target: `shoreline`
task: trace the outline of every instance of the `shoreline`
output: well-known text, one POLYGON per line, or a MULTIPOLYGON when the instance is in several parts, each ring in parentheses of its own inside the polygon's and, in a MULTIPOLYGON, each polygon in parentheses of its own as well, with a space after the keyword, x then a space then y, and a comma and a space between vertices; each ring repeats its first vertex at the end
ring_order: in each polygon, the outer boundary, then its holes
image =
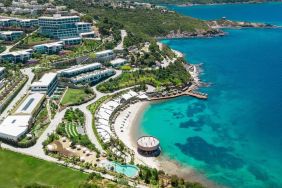
MULTIPOLYGON (((208 3, 204 4, 203 2, 203 4, 195 3, 190 3, 175 5, 179 7, 187 7, 198 6, 202 6, 206 5, 207 6, 222 5, 230 5, 235 4, 233 5, 240 4, 255 4, 270 3, 282 2, 282 0, 280 0, 274 1, 276 0, 270 1, 265 1, 261 0, 263 1, 249 1, 237 2, 233 2, 217 3, 208 3)), ((176 4, 167 4, 170 5, 174 5, 176 4)))
POLYGON ((222 187, 207 179, 204 175, 199 173, 194 169, 188 165, 183 165, 179 163, 175 160, 168 158, 170 157, 164 156, 161 152, 161 155, 157 157, 145 157, 141 155, 137 152, 137 147, 136 142, 140 135, 144 135, 139 132, 140 122, 142 115, 149 105, 157 102, 151 102, 145 101, 147 102, 139 102, 132 104, 126 109, 120 113, 116 120, 114 124, 114 128, 119 139, 130 149, 134 152, 134 163, 147 166, 161 170, 170 175, 176 175, 181 178, 183 178, 192 182, 198 182, 207 187, 222 187), (126 125, 124 129, 121 129, 118 125, 126 119, 125 123, 126 125))

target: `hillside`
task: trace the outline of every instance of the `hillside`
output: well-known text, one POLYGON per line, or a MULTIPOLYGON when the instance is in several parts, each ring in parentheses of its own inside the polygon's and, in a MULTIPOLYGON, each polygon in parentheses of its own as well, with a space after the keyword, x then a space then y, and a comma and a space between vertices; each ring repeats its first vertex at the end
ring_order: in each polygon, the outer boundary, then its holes
POLYGON ((209 29, 206 23, 198 19, 193 18, 181 15, 174 12, 161 12, 160 10, 152 9, 154 10, 146 9, 135 9, 115 8, 103 6, 99 6, 89 5, 79 0, 67 0, 63 2, 63 3, 74 9, 87 14, 93 17, 101 22, 107 19, 106 23, 112 22, 112 25, 118 25, 124 28, 128 31, 144 39, 160 36, 164 36, 168 34, 172 31, 193 32, 200 30, 207 30, 209 29))

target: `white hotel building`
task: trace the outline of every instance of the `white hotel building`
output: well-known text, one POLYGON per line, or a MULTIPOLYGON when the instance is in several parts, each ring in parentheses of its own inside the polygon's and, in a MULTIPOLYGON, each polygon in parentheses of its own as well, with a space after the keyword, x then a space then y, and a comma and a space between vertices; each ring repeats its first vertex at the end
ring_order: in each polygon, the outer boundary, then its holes
POLYGON ((41 44, 33 46, 33 50, 38 53, 41 53, 52 54, 60 52, 63 48, 63 42, 52 42, 54 43, 49 43, 41 44))
POLYGON ((79 66, 75 66, 67 69, 62 70, 58 72, 59 74, 59 76, 66 77, 73 77, 78 75, 84 73, 96 70, 101 68, 102 67, 101 63, 93 63, 91 64, 83 65, 79 66))
POLYGON ((28 130, 31 124, 32 119, 30 115, 9 115, 0 125, 0 138, 7 140, 15 141, 15 142, 19 140, 19 138, 25 134, 28 130))
POLYGON ((100 61, 109 61, 115 58, 115 54, 113 50, 103 50, 105 51, 101 51, 96 53, 96 59, 100 61))
POLYGON ((31 91, 33 92, 37 92, 45 94, 50 95, 53 93, 56 88, 58 84, 58 80, 57 73, 45 73, 40 80, 32 83, 31 86, 31 91))
POLYGON ((25 99, 16 110, 14 114, 12 115, 7 116, 4 120, 0 125, 0 138, 5 140, 18 141, 30 128, 32 124, 34 119, 38 113, 41 107, 43 102, 45 99, 45 94, 35 93, 27 96, 25 99))
POLYGON ((103 70, 99 70, 92 72, 91 72, 84 74, 79 75, 75 77, 71 78, 71 82, 75 84, 81 84, 94 83, 100 81, 101 79, 109 77, 115 74, 115 70, 111 69, 107 69, 103 70))

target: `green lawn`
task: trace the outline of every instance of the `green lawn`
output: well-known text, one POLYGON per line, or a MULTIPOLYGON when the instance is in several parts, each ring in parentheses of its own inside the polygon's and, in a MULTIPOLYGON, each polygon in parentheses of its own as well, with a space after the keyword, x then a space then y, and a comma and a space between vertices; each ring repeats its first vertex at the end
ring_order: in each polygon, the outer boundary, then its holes
POLYGON ((84 89, 76 89, 68 88, 68 89, 61 102, 62 105, 70 105, 79 103, 83 101, 89 94, 86 93, 84 89))
POLYGON ((57 165, 56 164, 41 160, 28 156, 5 150, 0 149, 0 180, 1 188, 11 188, 20 187, 31 184, 36 183, 57 187, 68 188, 78 188, 79 184, 86 180, 88 175, 81 172, 57 165))
POLYGON ((71 123, 70 123, 65 126, 66 132, 68 135, 68 137, 78 137, 79 133, 78 135, 77 128, 77 126, 75 124, 71 123))

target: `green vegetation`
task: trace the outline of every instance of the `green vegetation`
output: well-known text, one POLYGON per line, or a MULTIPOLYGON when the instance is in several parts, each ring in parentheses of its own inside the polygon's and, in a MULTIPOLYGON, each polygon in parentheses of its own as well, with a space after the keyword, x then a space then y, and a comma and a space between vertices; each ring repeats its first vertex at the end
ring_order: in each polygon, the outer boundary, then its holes
POLYGON ((4 50, 5 52, 6 47, 2 45, 0 45, 0 52, 1 54, 4 50))
POLYGON ((110 80, 97 86, 97 89, 102 92, 110 92, 118 90, 124 88, 136 85, 140 85, 149 84, 154 86, 157 87, 161 86, 166 87, 177 86, 181 87, 189 81, 190 77, 189 73, 186 70, 181 61, 178 61, 173 64, 170 64, 168 67, 164 68, 157 69, 151 70, 140 70, 131 72, 127 72, 123 73, 120 77, 114 79, 110 79, 110 80))
POLYGON ((45 43, 52 42, 52 40, 50 38, 46 37, 43 36, 38 34, 39 33, 35 33, 27 37, 23 40, 21 41, 17 47, 18 48, 27 48, 31 46, 33 46, 39 44, 45 43))
POLYGON ((80 89, 76 89, 68 88, 61 102, 61 104, 65 106, 78 104, 81 103, 82 103, 87 100, 94 97, 94 93, 93 92, 90 88, 80 89))
POLYGON ((10 151, 6 150, 0 149, 0 176, 1 188, 10 188, 14 187, 31 188, 97 188, 124 188, 129 186, 116 183, 103 178, 102 178, 100 174, 92 173, 88 175, 77 170, 75 170, 49 162, 32 157, 10 151))
MULTIPOLYGON (((189 32, 194 32, 199 29, 209 29, 205 22, 200 20, 178 14, 173 12, 169 12, 163 13, 159 10, 141 9, 142 8, 132 9, 127 9, 119 8, 113 9, 112 7, 102 6, 90 6, 84 2, 77 0, 67 0, 63 1, 57 0, 57 3, 62 3, 81 12, 86 13, 91 16, 98 20, 98 26, 103 27, 99 29, 106 33, 109 28, 118 28, 123 27, 134 36, 136 36, 134 40, 142 39, 143 40, 152 39, 152 37, 160 36, 164 36, 168 34, 172 31, 177 31, 177 30, 189 32)), ((127 46, 129 42, 126 41, 127 46)))
POLYGON ((87 180, 87 175, 83 173, 48 162, 24 155, 1 149, 0 152, 0 177, 1 187, 4 188, 18 187, 27 186, 33 184, 47 185, 51 187, 72 188, 77 188, 83 182, 87 180))
POLYGON ((76 46, 72 46, 68 48, 67 49, 72 51, 73 53, 67 55, 73 57, 77 57, 77 55, 80 55, 91 52, 98 50, 99 50, 100 47, 102 47, 102 42, 100 41, 89 40, 85 39, 86 40, 83 40, 82 44, 76 46))
POLYGON ((71 123, 70 123, 66 125, 65 126, 65 130, 69 138, 70 137, 78 137, 79 135, 77 131, 77 126, 75 124, 71 123))
MULTIPOLYGON (((71 108, 66 111, 63 122, 59 124, 59 125, 56 131, 59 135, 67 137, 71 140, 73 146, 74 145, 79 144, 93 150, 97 151, 97 150, 86 135, 79 134, 77 131, 77 127, 80 126, 82 126, 82 128, 85 124, 85 117, 83 112, 78 109, 75 109, 75 110, 71 108)), ((49 143, 48 142, 52 141, 54 139, 50 139, 49 141, 45 143, 45 145, 49 143)))

